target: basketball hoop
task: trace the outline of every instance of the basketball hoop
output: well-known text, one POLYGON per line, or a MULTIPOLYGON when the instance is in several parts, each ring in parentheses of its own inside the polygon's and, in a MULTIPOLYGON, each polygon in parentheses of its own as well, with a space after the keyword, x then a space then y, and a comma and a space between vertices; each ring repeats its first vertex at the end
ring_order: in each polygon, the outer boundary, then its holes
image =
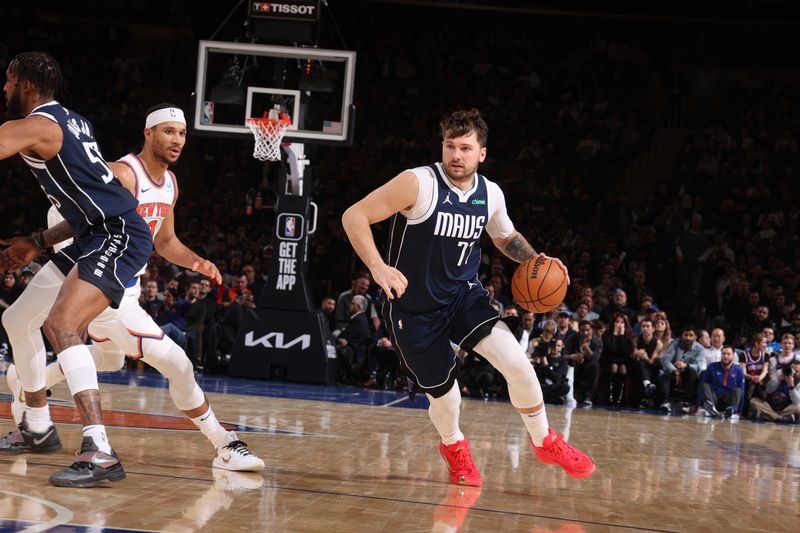
POLYGON ((246 123, 254 135, 255 143, 253 157, 261 161, 276 161, 280 160, 280 150, 281 142, 285 134, 288 127, 291 123, 287 115, 283 114, 280 119, 275 119, 267 118, 266 112, 263 118, 247 118, 246 123))

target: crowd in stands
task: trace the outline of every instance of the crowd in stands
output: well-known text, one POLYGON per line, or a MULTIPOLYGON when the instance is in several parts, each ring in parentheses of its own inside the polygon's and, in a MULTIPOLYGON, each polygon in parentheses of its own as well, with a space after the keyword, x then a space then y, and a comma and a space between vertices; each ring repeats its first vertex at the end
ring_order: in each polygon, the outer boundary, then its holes
MULTIPOLYGON (((573 282, 563 305, 546 316, 533 315, 515 306, 507 283, 515 267, 486 241, 480 277, 500 315, 512 327, 537 370, 547 400, 588 407, 597 404, 685 413, 700 409, 715 416, 741 415, 790 421, 800 415, 795 346, 800 346, 800 270, 796 208, 800 105, 796 81, 787 76, 758 77, 697 69, 680 72, 671 66, 666 43, 655 44, 631 32, 564 32, 556 25, 540 24, 535 32, 486 16, 482 32, 465 32, 431 18, 415 20, 420 29, 411 40, 403 32, 363 23, 347 35, 358 54, 355 138, 351 147, 309 147, 311 182, 321 221, 309 244, 308 277, 314 302, 325 313, 341 357, 340 379, 344 384, 402 388, 408 387, 380 315, 381 295, 353 254, 339 222, 344 207, 405 168, 434 162, 439 156, 438 120, 452 108, 479 107, 490 125, 488 158, 480 170, 503 187, 511 218, 536 249, 563 259, 573 282), (643 197, 632 198, 621 179, 634 159, 649 149, 651 139, 675 105, 692 101, 688 134, 668 173, 646 177, 652 184, 643 197), (441 50, 468 51, 445 58, 441 50)), ((274 205, 276 185, 251 155, 251 141, 191 137, 176 170, 182 193, 176 214, 176 230, 187 245, 214 261, 224 276, 221 286, 153 257, 143 281, 142 305, 187 352, 199 369, 224 372, 243 310, 255 307, 272 260, 273 211, 265 208, 246 215, 245 191, 260 189, 264 206, 274 205)), ((105 46, 89 56, 81 44, 65 37, 67 20, 50 17, 18 24, 23 12, 13 8, 0 24, 6 38, 0 48, 0 69, 34 37, 38 47, 55 52, 71 82, 65 100, 93 121, 105 155, 110 159, 138 150, 144 109, 163 100, 186 106, 194 78, 194 42, 209 35, 192 23, 137 53, 137 39, 125 24, 90 23, 86 35, 102 34, 105 46)), ((4 237, 43 226, 47 204, 21 163, 9 160, 0 167, 0 217, 4 237)), ((501 397, 506 394, 501 378, 478 354, 459 352, 459 380, 466 395, 501 397)), ((31 275, 6 276, 0 292, 0 308, 11 304, 31 275)), ((374 226, 377 243, 387 242, 388 223, 374 226)))

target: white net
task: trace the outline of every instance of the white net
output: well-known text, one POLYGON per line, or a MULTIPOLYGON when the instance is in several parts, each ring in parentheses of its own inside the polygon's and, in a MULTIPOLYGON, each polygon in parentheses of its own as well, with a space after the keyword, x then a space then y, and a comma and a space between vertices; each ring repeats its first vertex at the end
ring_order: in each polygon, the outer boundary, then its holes
POLYGON ((247 118, 246 123, 254 135, 255 143, 253 157, 261 161, 276 161, 280 160, 280 145, 289 123, 282 120, 276 120, 265 118, 247 118))

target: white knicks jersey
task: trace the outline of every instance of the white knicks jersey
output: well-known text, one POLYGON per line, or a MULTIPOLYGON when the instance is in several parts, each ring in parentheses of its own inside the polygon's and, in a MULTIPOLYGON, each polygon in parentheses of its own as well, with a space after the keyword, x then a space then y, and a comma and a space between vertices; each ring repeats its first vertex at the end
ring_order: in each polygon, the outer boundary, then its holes
POLYGON ((124 164, 132 170, 135 178, 135 196, 139 203, 137 211, 147 224, 153 237, 157 234, 161 227, 164 219, 169 213, 172 208, 178 188, 174 174, 167 169, 157 182, 151 178, 142 160, 135 154, 130 153, 116 161, 124 164))

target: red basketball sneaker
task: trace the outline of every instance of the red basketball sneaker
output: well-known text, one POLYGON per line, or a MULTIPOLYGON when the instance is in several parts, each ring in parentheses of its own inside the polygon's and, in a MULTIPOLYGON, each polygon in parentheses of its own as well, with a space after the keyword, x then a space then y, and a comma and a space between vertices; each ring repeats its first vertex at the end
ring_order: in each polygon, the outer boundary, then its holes
POLYGON ((442 457, 448 465, 449 471, 450 482, 457 485, 482 486, 482 478, 472 458, 469 446, 469 442, 466 438, 448 446, 441 442, 439 444, 439 450, 442 457))
POLYGON ((562 435, 557 434, 550 427, 547 436, 544 440, 541 447, 537 447, 531 442, 534 451, 539 461, 545 464, 558 464, 566 471, 569 476, 579 479, 584 479, 592 475, 596 468, 594 462, 585 454, 572 446, 565 441, 562 435))

